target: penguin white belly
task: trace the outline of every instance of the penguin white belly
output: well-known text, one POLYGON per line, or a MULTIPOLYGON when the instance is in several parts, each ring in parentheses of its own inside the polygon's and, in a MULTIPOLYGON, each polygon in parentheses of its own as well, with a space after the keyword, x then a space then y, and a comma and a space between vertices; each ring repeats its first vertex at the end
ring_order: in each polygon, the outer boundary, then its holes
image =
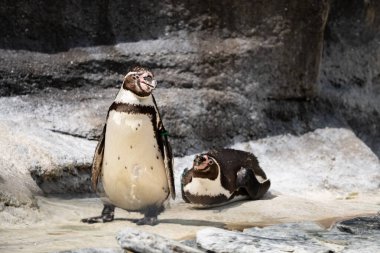
POLYGON ((165 201, 169 194, 168 183, 162 155, 161 154, 154 133, 153 125, 148 115, 140 114, 131 114, 123 112, 110 111, 107 124, 103 162, 103 186, 107 196, 115 206, 131 211, 139 210, 145 207, 156 204, 159 205, 165 201))

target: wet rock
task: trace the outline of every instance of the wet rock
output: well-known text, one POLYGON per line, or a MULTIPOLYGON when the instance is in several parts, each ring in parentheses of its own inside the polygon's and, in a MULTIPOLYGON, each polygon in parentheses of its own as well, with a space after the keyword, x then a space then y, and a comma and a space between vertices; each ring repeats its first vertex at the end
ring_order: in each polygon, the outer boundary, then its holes
POLYGON ((378 216, 363 217, 359 217, 352 219, 340 222, 336 225, 337 229, 338 229, 343 232, 350 233, 355 235, 359 235, 371 233, 380 233, 380 210, 378 216))
POLYGON ((341 232, 339 227, 343 224, 351 223, 360 224, 359 226, 367 226, 374 221, 378 223, 379 217, 363 218, 342 222, 330 230, 326 230, 314 223, 310 222, 285 224, 270 226, 262 228, 252 228, 246 229, 242 232, 229 231, 216 228, 208 228, 201 230, 197 233, 197 242, 203 249, 214 252, 254 252, 258 251, 263 252, 285 251, 294 252, 378 252, 380 248, 377 242, 380 238, 380 234, 378 229, 369 230, 359 235, 353 235, 350 233, 341 232))
POLYGON ((137 252, 156 253, 164 252, 171 253, 169 252, 197 253, 201 253, 202 251, 196 249, 185 245, 178 242, 158 235, 133 228, 128 228, 119 232, 117 236, 117 240, 121 247, 125 250, 129 250, 133 252, 137 252))

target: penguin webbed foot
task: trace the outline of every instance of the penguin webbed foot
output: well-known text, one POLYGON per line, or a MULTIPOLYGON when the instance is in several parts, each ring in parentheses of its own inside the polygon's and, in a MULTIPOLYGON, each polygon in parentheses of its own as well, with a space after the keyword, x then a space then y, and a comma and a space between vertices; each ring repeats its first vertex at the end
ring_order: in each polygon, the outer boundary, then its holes
POLYGON ((263 182, 259 182, 254 173, 252 170, 248 169, 242 167, 237 173, 237 187, 245 189, 251 199, 256 200, 260 198, 266 193, 270 186, 270 182, 267 178, 267 180, 263 182))
POLYGON ((103 222, 102 223, 110 222, 114 220, 114 213, 115 207, 112 205, 104 205, 104 207, 100 216, 91 217, 82 219, 81 222, 90 224, 103 222))
POLYGON ((164 206, 162 205, 159 206, 155 205, 151 205, 140 212, 145 215, 144 216, 142 219, 135 220, 134 222, 138 225, 148 225, 153 226, 158 224, 158 216, 163 210, 164 212, 164 206))
POLYGON ((153 217, 144 216, 142 219, 137 219, 139 220, 133 221, 138 225, 148 225, 153 226, 158 224, 158 221, 157 216, 153 217))
POLYGON ((90 224, 97 223, 101 223, 101 222, 103 223, 110 222, 114 220, 114 218, 110 216, 104 216, 102 215, 100 216, 91 217, 87 218, 81 219, 81 222, 90 224))

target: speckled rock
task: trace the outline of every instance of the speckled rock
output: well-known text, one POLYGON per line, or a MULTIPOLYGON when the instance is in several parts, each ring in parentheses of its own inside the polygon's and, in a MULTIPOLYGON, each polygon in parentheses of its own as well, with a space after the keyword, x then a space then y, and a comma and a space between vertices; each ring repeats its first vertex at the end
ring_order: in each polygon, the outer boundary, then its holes
POLYGON ((226 252, 278 252, 276 251, 296 252, 378 252, 380 249, 378 242, 380 238, 380 233, 378 225, 379 221, 379 215, 374 217, 360 218, 339 223, 330 230, 325 230, 318 225, 310 222, 302 223, 293 223, 277 225, 261 228, 254 228, 246 229, 242 232, 229 231, 216 228, 210 228, 204 229, 198 232, 196 241, 205 250, 219 253, 226 252), (362 228, 359 233, 346 233, 347 229, 341 229, 344 227, 350 227, 350 231, 354 230, 358 227, 362 228), (365 229, 365 227, 371 227, 371 229, 365 229))
POLYGON ((177 252, 190 253, 201 253, 202 251, 196 249, 185 245, 173 240, 160 236, 156 234, 150 233, 133 228, 128 228, 119 232, 117 236, 118 243, 119 243, 122 249, 127 250, 134 252, 143 253, 173 253, 177 252))

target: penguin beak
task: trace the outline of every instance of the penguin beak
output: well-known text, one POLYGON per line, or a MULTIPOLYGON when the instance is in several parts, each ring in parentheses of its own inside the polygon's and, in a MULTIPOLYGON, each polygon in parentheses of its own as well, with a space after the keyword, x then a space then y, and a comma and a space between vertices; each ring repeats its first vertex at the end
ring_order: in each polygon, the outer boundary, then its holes
POLYGON ((197 155, 194 160, 194 166, 198 166, 203 163, 206 159, 204 156, 198 155, 197 155))
POLYGON ((153 89, 155 89, 157 85, 157 81, 155 80, 151 80, 153 81, 149 84, 150 83, 146 83, 147 85, 153 89))
POLYGON ((195 170, 201 171, 206 169, 206 167, 207 169, 209 164, 208 162, 208 158, 205 154, 204 156, 198 155, 194 160, 194 164, 193 166, 195 170))

